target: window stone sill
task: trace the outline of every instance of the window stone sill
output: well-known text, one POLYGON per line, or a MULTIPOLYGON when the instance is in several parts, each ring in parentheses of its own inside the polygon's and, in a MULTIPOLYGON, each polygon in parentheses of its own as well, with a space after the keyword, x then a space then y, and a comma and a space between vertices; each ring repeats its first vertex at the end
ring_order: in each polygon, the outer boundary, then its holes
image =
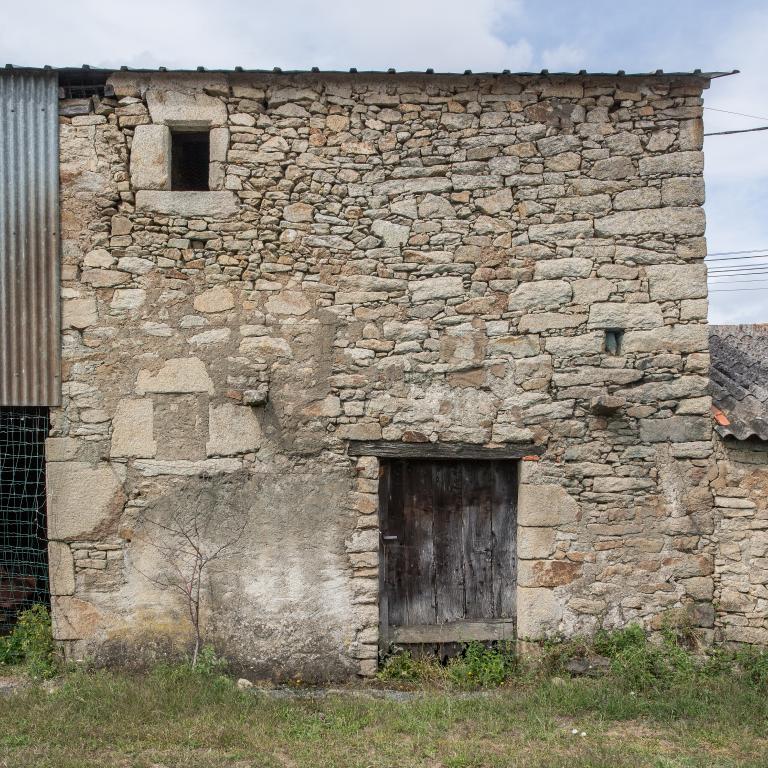
POLYGON ((136 193, 136 210, 185 217, 206 217, 225 218, 235 215, 238 210, 238 201, 234 192, 230 191, 157 191, 143 190, 136 193))

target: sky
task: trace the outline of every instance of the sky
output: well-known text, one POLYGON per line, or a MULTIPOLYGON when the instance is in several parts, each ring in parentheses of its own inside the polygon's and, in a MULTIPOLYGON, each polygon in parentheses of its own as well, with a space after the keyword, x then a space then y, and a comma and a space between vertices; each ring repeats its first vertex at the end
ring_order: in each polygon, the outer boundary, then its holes
MULTIPOLYGON (((0 0, 0 63, 148 67, 268 68, 375 69, 465 71, 537 71, 545 67, 553 71, 638 71, 740 70, 742 74, 714 81, 705 95, 705 132, 768 126, 768 92, 764 77, 768 69, 768 2, 761 0, 646 0, 642 4, 607 0, 453 0, 282 0, 123 0, 35 0, 31 2, 0 0), (747 118, 716 110, 743 113, 747 118)), ((762 250, 768 255, 768 131, 705 138, 708 236, 711 323, 768 323, 768 257, 747 253, 748 259, 729 260, 722 252, 762 250), (759 267, 742 275, 726 274, 731 267, 759 267)))

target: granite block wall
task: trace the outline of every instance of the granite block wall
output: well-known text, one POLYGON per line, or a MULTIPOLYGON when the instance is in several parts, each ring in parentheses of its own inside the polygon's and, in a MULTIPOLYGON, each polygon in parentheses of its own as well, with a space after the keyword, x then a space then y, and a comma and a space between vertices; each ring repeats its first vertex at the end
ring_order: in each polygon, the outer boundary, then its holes
POLYGON ((347 456, 348 440, 540 446, 543 455, 521 464, 517 634, 525 639, 640 621, 652 629, 669 608, 691 608, 705 635, 713 627, 712 586, 715 563, 705 266, 701 77, 372 75, 118 74, 110 77, 111 97, 61 101, 64 405, 56 413, 48 450, 55 631, 72 654, 112 661, 143 658, 189 641, 183 602, 146 576, 163 572, 146 525, 180 508, 237 517, 247 523, 240 548, 209 578, 204 606, 209 637, 242 669, 279 676, 342 677, 376 670, 378 581, 377 460, 347 456), (209 191, 174 191, 168 171, 173 133, 182 130, 210 131, 209 191))

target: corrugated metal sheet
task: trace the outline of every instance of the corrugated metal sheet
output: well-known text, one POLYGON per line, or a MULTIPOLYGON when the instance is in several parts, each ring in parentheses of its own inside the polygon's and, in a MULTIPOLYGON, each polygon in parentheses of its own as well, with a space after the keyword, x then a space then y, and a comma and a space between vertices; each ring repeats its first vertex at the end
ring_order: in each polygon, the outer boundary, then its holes
POLYGON ((0 70, 0 405, 50 406, 60 404, 59 210, 58 195, 58 85, 56 72, 17 72, 0 70))

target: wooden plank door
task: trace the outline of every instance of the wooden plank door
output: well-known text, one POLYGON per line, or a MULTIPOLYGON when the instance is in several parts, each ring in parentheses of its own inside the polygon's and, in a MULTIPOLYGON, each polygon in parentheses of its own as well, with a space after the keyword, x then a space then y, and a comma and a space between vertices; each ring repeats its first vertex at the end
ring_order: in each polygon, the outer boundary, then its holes
POLYGON ((516 579, 516 462, 504 460, 391 459, 383 462, 380 486, 380 508, 382 539, 381 627, 382 644, 418 642, 433 643, 499 639, 514 635, 516 579))

